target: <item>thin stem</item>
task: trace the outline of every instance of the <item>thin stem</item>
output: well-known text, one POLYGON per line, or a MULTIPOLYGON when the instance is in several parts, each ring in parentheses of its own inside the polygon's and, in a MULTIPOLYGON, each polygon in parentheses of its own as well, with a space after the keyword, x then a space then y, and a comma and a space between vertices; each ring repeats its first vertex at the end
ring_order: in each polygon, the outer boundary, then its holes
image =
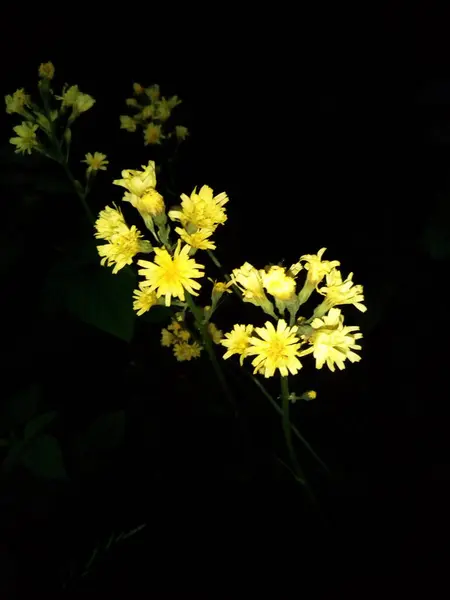
MULTIPOLYGON (((309 451, 312 455, 323 468, 326 472, 330 472, 328 468, 325 464, 315 452, 311 446, 301 434, 296 427, 296 426, 291 423, 290 422, 290 426, 294 434, 302 443, 309 451)), ((278 413, 278 414, 283 415, 283 412, 281 408, 272 396, 256 377, 250 374, 249 374, 254 383, 255 383, 262 393, 269 401, 278 413)))
POLYGON ((293 466, 297 477, 302 484, 306 484, 306 479, 300 466, 298 463, 292 441, 292 434, 289 413, 289 396, 288 377, 281 377, 282 414, 282 421, 284 434, 290 457, 293 466))
POLYGON ((196 305, 193 298, 190 294, 186 293, 186 302, 194 317, 197 326, 201 334, 205 348, 214 370, 222 388, 224 394, 233 407, 236 416, 237 415, 237 411, 234 399, 226 381, 226 379, 217 359, 213 346, 213 344, 204 321, 202 309, 196 305))

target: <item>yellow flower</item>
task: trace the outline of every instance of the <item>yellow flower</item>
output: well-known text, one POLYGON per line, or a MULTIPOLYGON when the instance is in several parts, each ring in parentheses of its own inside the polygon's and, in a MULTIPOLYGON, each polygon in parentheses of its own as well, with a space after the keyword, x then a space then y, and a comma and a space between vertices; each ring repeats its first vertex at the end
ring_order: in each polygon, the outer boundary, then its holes
POLYGON ((244 302, 248 302, 260 307, 268 314, 275 317, 273 309, 273 305, 267 297, 265 293, 261 273, 249 263, 247 261, 242 267, 233 270, 231 280, 240 290, 242 293, 242 298, 244 302))
POLYGON ((85 160, 80 161, 88 164, 87 173, 91 173, 93 171, 102 170, 106 170, 109 163, 107 159, 106 155, 95 151, 94 155, 88 152, 85 156, 85 160))
POLYGON ((140 252, 148 252, 151 247, 149 243, 141 239, 142 235, 134 225, 125 231, 116 233, 110 238, 108 243, 97 247, 100 256, 103 257, 100 264, 110 266, 115 265, 112 272, 113 274, 117 274, 121 269, 127 265, 132 264, 133 257, 140 252))
POLYGON ((80 92, 77 96, 74 103, 73 107, 76 114, 80 114, 90 109, 95 103, 95 99, 89 95, 80 92))
POLYGON ((167 100, 168 105, 171 110, 177 106, 182 103, 182 100, 177 97, 179 96, 175 95, 174 95, 167 100))
POLYGON ((144 120, 147 120, 153 117, 154 113, 154 106, 152 105, 148 105, 144 107, 141 112, 140 115, 144 120))
POLYGON ((225 293, 230 293, 231 295, 232 291, 228 288, 234 283, 230 280, 229 282, 223 282, 213 281, 213 280, 209 278, 209 279, 213 284, 213 288, 212 293, 215 294, 219 294, 221 295, 225 293))
POLYGON ((120 115, 120 120, 121 124, 120 128, 132 132, 136 131, 137 126, 135 120, 131 117, 128 115, 120 115))
POLYGON ((155 293, 147 289, 143 289, 139 286, 142 289, 134 290, 133 295, 134 298, 133 305, 134 310, 137 311, 137 315, 140 316, 149 310, 153 306, 158 304, 158 300, 155 293))
POLYGON ((152 102, 154 102, 158 100, 160 95, 160 88, 158 84, 155 84, 145 89, 145 92, 152 102))
POLYGON ((154 189, 150 187, 147 192, 140 197, 134 194, 129 193, 125 193, 123 200, 129 202, 143 215, 149 215, 155 218, 165 212, 165 206, 163 196, 154 189))
POLYGON ((144 131, 144 141, 145 145, 154 144, 160 144, 164 136, 161 131, 161 125, 156 125, 150 122, 146 127, 144 131))
POLYGON ((28 106, 30 102, 30 97, 25 93, 23 88, 16 90, 12 96, 10 95, 5 96, 6 112, 9 114, 17 113, 21 114, 23 111, 25 106, 28 106))
POLYGON ((56 98, 62 100, 62 106, 64 107, 69 106, 73 106, 76 102, 78 97, 81 93, 77 85, 72 85, 67 90, 65 85, 62 92, 62 97, 56 96, 56 98))
POLYGON ((164 328, 161 332, 161 345, 164 347, 169 347, 175 343, 175 337, 171 332, 164 328))
MULTIPOLYGON (((330 308, 337 305, 348 304, 352 304, 362 312, 366 312, 367 308, 361 303, 364 302, 363 285, 354 285, 352 278, 354 273, 350 273, 345 281, 342 281, 342 275, 338 269, 333 269, 330 273, 326 275, 326 285, 318 288, 318 292, 326 297, 323 303, 325 308, 330 308)), ((315 313, 314 316, 322 316, 315 313)))
POLYGON ((23 153, 28 152, 28 154, 31 154, 32 149, 38 148, 39 146, 36 135, 36 130, 38 129, 38 125, 27 122, 22 122, 22 124, 17 126, 13 128, 13 131, 18 134, 18 137, 14 137, 9 140, 12 144, 16 146, 15 153, 23 153))
POLYGON ((182 141, 186 139, 189 135, 189 131, 187 127, 179 125, 178 124, 175 128, 175 134, 177 138, 178 141, 182 141))
POLYGON ((147 166, 142 165, 143 171, 135 170, 123 170, 121 173, 123 179, 114 180, 113 184, 123 187, 131 193, 140 197, 150 188, 154 188, 156 185, 156 173, 154 161, 150 160, 147 166))
POLYGON ((200 229, 195 232, 190 234, 182 228, 178 227, 174 229, 180 236, 183 241, 192 247, 203 250, 211 249, 215 249, 216 247, 215 243, 208 239, 213 233, 213 231, 206 229, 200 229))
POLYGON ((296 282, 292 277, 287 276, 283 267, 275 265, 270 268, 268 272, 261 271, 261 276, 264 287, 269 293, 277 299, 286 301, 292 298, 295 294, 296 282))
POLYGON ((127 98, 126 101, 127 106, 134 107, 139 107, 139 104, 136 98, 127 98))
POLYGON ((181 194, 182 203, 181 210, 174 210, 169 212, 169 217, 173 220, 179 220, 183 226, 192 225, 199 229, 205 229, 214 230, 219 224, 223 224, 227 219, 226 211, 223 207, 229 200, 227 195, 224 191, 213 198, 213 191, 209 186, 203 185, 197 194, 196 187, 189 198, 186 194, 181 194))
POLYGON ((39 67, 39 75, 40 77, 48 80, 52 80, 54 76, 55 70, 54 65, 50 62, 46 62, 48 63, 42 63, 39 67))
POLYGON ((302 366, 298 359, 301 342, 297 336, 295 327, 288 327, 285 321, 280 319, 277 324, 276 330, 271 322, 267 321, 264 328, 262 327, 254 328, 259 337, 250 337, 250 347, 247 351, 248 355, 256 355, 252 363, 255 368, 254 373, 263 373, 266 378, 274 375, 277 368, 285 378, 290 373, 296 375, 302 366))
POLYGON ((234 354, 240 354, 240 363, 242 366, 244 358, 248 355, 248 350, 250 346, 250 337, 253 331, 253 325, 246 325, 236 324, 231 332, 225 334, 225 338, 219 342, 228 349, 222 358, 227 359, 234 354))
POLYGON ((184 342, 174 344, 174 355, 178 361, 188 361, 194 358, 199 358, 202 348, 197 342, 191 344, 184 342))
POLYGON ((180 330, 181 332, 182 326, 177 320, 173 319, 171 323, 168 327, 167 329, 171 331, 176 335, 177 335, 180 330))
POLYGON ((335 371, 335 363, 341 371, 345 367, 344 361, 347 359, 352 363, 360 361, 361 357, 352 350, 360 350, 361 346, 355 343, 356 340, 362 338, 362 334, 358 332, 360 327, 354 326, 343 326, 343 318, 340 309, 332 308, 327 315, 321 319, 316 318, 312 321, 311 326, 314 330, 308 340, 312 344, 312 348, 302 352, 302 356, 312 352, 316 362, 316 368, 321 369, 325 362, 331 371, 335 371))
POLYGON ((211 322, 208 325, 208 331, 211 337, 213 342, 216 344, 220 344, 223 337, 223 332, 217 328, 215 324, 211 322))
POLYGON ((120 209, 107 206, 104 210, 101 211, 95 225, 96 230, 95 237, 101 239, 108 241, 117 233, 126 232, 128 228, 122 213, 120 209))
POLYGON ((166 98, 162 98, 161 101, 157 102, 155 106, 156 108, 154 115, 154 118, 161 121, 167 121, 171 114, 171 109, 168 102, 166 98))
POLYGON ((180 341, 187 341, 190 339, 191 335, 191 333, 186 329, 182 329, 178 330, 176 335, 180 341))
POLYGON ((172 257, 165 248, 154 248, 156 257, 154 263, 143 260, 138 261, 138 265, 145 267, 139 271, 139 274, 144 276, 145 280, 142 285, 156 291, 158 297, 165 295, 165 302, 166 306, 170 306, 172 296, 178 298, 182 301, 185 301, 185 290, 194 295, 199 295, 195 290, 202 287, 195 279, 204 276, 203 270, 204 266, 197 263, 191 258, 188 255, 190 248, 187 244, 182 248, 180 240, 172 257))
POLYGON ((317 286, 322 281, 323 277, 331 271, 335 267, 340 265, 340 261, 322 261, 322 257, 327 248, 321 248, 316 255, 304 255, 300 257, 300 260, 305 262, 304 268, 308 271, 307 279, 312 285, 317 286))
POLYGON ((145 89, 144 90, 143 86, 138 83, 133 83, 133 88, 134 92, 136 95, 140 95, 144 93, 145 89))

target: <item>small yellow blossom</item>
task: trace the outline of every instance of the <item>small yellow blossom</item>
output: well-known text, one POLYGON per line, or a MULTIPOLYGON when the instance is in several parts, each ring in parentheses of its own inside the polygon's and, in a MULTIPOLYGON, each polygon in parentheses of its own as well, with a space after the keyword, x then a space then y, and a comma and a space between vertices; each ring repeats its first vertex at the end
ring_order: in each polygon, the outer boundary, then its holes
POLYGON ((123 179, 114 180, 113 184, 123 187, 131 193, 140 197, 151 188, 155 188, 156 184, 156 170, 154 161, 150 160, 147 166, 142 165, 143 171, 135 170, 123 170, 121 173, 123 179))
POLYGON ((146 312, 153 306, 158 304, 158 300, 155 293, 147 289, 143 289, 139 286, 142 289, 134 290, 133 295, 134 298, 133 305, 134 310, 136 311, 138 316, 142 315, 146 312))
POLYGON ((323 277, 331 271, 335 267, 340 265, 340 261, 323 261, 322 257, 327 248, 321 248, 316 255, 302 255, 299 260, 305 262, 304 268, 308 270, 307 279, 312 285, 317 286, 322 281, 323 277))
POLYGON ((158 84, 155 84, 145 89, 145 92, 152 102, 154 102, 158 100, 160 96, 160 88, 158 84))
POLYGON ((209 186, 205 185, 200 188, 198 194, 195 188, 190 197, 185 194, 181 194, 182 203, 181 210, 173 210, 169 212, 169 217, 173 220, 179 220, 185 229, 189 224, 199 229, 205 229, 214 230, 218 225, 226 222, 227 218, 226 212, 223 207, 229 200, 227 194, 223 192, 213 197, 213 191, 209 186))
POLYGON ((178 141, 184 141, 189 135, 189 131, 187 127, 179 125, 178 124, 175 128, 175 134, 177 138, 178 141))
POLYGON ((120 128, 123 129, 127 130, 129 132, 135 132, 137 127, 136 122, 133 118, 128 115, 120 115, 120 120, 121 124, 120 128))
POLYGON ((95 230, 96 228, 95 238, 102 239, 109 241, 114 234, 127 232, 128 228, 122 213, 120 209, 107 206, 106 208, 99 213, 99 216, 95 223, 95 230))
POLYGON ((164 347, 169 347, 174 344, 176 339, 173 333, 172 333, 167 329, 163 328, 161 332, 161 345, 164 347))
POLYGON ((178 227, 174 229, 180 236, 183 241, 192 247, 198 249, 204 250, 211 249, 215 249, 216 247, 215 243, 209 239, 213 232, 213 231, 206 229, 199 229, 197 232, 189 233, 182 228, 178 227))
POLYGON ((127 98, 126 101, 126 105, 130 107, 139 107, 139 104, 136 98, 127 98))
POLYGON ((267 297, 265 293, 261 273, 249 263, 247 262, 239 268, 233 270, 231 280, 240 290, 242 293, 242 298, 244 302, 248 302, 260 307, 268 314, 275 317, 273 309, 273 305, 267 297))
POLYGON ((169 119, 171 113, 171 109, 168 102, 166 98, 162 98, 156 105, 156 109, 154 113, 154 118, 163 122, 169 119))
POLYGON ((133 224, 132 227, 111 236, 108 243, 97 247, 100 256, 102 257, 101 264, 109 266, 115 265, 111 273, 116 274, 127 265, 132 264, 133 257, 140 252, 148 252, 151 247, 149 243, 141 239, 142 235, 133 224))
POLYGON ((186 329, 180 329, 177 333, 177 337, 182 341, 187 341, 190 339, 191 335, 191 333, 186 329))
POLYGON ((231 294, 232 290, 228 289, 234 284, 231 280, 228 282, 223 282, 215 281, 209 278, 209 279, 213 284, 213 288, 212 293, 214 294, 218 294, 223 295, 221 294, 227 293, 231 294))
POLYGON ((88 152, 85 156, 85 160, 80 161, 88 165, 87 169, 87 173, 89 174, 94 171, 101 170, 106 170, 109 163, 107 159, 106 155, 99 152, 95 152, 94 155, 88 152))
POLYGON ((73 85, 68 88, 64 86, 61 97, 56 95, 56 98, 62 100, 62 107, 73 106, 76 102, 78 97, 81 93, 77 85, 73 85))
POLYGON ((211 337, 213 342, 216 344, 220 344, 223 337, 223 332, 217 328, 215 324, 211 322, 209 323, 208 324, 208 331, 211 337))
POLYGON ((352 350, 360 350, 361 346, 354 341, 363 337, 359 331, 359 327, 355 326, 343 326, 343 317, 339 308, 333 308, 322 319, 317 318, 313 319, 311 326, 314 331, 308 338, 308 342, 312 344, 311 348, 305 350, 300 354, 303 356, 312 352, 316 362, 316 368, 321 369, 325 362, 331 371, 335 371, 335 363, 340 370, 345 368, 344 360, 348 359, 352 363, 360 361, 361 357, 352 350))
MULTIPOLYGON (((364 302, 363 285, 354 285, 352 278, 354 273, 350 273, 345 281, 342 280, 342 275, 338 269, 334 269, 326 275, 326 285, 321 287, 317 291, 326 297, 323 303, 324 308, 330 308, 337 305, 348 304, 353 304, 356 308, 362 312, 366 312, 367 307, 361 303, 364 302)), ((321 316, 315 313, 314 316, 321 316)))
POLYGON ((138 83, 133 83, 133 90, 136 95, 140 95, 144 93, 145 91, 144 87, 138 83))
POLYGON ((198 295, 198 293, 194 290, 201 289, 201 284, 194 280, 204 276, 204 266, 195 262, 196 261, 188 256, 190 248, 188 245, 181 247, 181 242, 179 241, 172 257, 165 248, 155 248, 155 263, 143 260, 138 261, 138 265, 145 268, 139 270, 139 274, 145 277, 142 285, 156 291, 158 297, 165 296, 165 300, 166 306, 170 306, 172 297, 176 297, 183 301, 185 300, 185 290, 191 294, 198 295))
POLYGON ((180 330, 181 332, 182 326, 178 321, 174 319, 171 323, 167 328, 167 329, 171 331, 176 335, 177 335, 180 330))
POLYGON ((250 337, 253 331, 253 325, 248 325, 236 324, 231 332, 225 333, 225 338, 219 342, 228 349, 222 358, 227 359, 234 354, 240 355, 240 363, 242 366, 244 358, 248 355, 248 350, 250 347, 250 337))
POLYGON ((125 193, 123 200, 128 201, 143 215, 149 215, 152 217, 157 217, 165 212, 165 203, 162 195, 153 188, 149 188, 146 193, 145 193, 140 197, 134 194, 129 193, 125 193))
POLYGON ((156 125, 153 123, 149 123, 146 127, 144 131, 144 141, 145 145, 154 144, 160 144, 164 136, 161 130, 161 125, 156 125))
POLYGON ((256 355, 252 363, 255 368, 254 372, 263 374, 266 378, 274 375, 277 368, 281 375, 285 377, 290 373, 296 375, 302 366, 298 358, 301 344, 300 340, 296 335, 296 327, 288 327, 285 321, 280 319, 277 324, 277 330, 271 322, 267 321, 264 327, 257 327, 255 330, 259 337, 251 336, 250 341, 251 345, 247 352, 250 355, 256 355))
POLYGON ((95 99, 89 95, 84 93, 79 93, 77 96, 75 101, 73 105, 74 113, 79 114, 85 112, 91 108, 95 104, 95 99))
POLYGON ((30 97, 25 93, 23 88, 16 90, 12 96, 10 95, 5 96, 6 111, 8 114, 19 113, 19 114, 23 113, 25 106, 29 106, 30 102, 30 97))
POLYGON ((55 71, 54 65, 50 62, 46 62, 48 63, 42 63, 39 67, 39 76, 44 79, 51 80, 53 79, 55 71))
POLYGON ((285 301, 290 299, 295 295, 296 281, 291 277, 287 276, 284 268, 276 265, 270 268, 268 272, 261 271, 261 276, 264 287, 276 299, 285 301))
POLYGON ((144 107, 141 112, 140 115, 142 118, 142 119, 147 120, 153 117, 154 113, 154 106, 152 105, 148 105, 144 107))
POLYGON ((30 155, 32 150, 38 148, 39 146, 36 135, 36 130, 38 129, 38 125, 27 122, 22 122, 22 124, 13 128, 13 132, 17 133, 18 137, 14 137, 9 140, 12 144, 16 146, 15 153, 23 153, 28 152, 30 155))
POLYGON ((202 348, 196 341, 191 344, 184 342, 174 344, 174 355, 178 361, 188 361, 194 358, 199 358, 202 348))

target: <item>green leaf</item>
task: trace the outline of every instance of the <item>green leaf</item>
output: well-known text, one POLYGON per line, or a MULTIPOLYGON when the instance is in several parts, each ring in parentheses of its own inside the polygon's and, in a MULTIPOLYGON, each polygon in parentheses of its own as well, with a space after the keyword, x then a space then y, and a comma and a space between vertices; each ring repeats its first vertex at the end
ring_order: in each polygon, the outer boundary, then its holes
POLYGON ((28 387, 20 391, 16 394, 7 402, 6 411, 6 418, 11 427, 23 426, 26 423, 33 418, 37 411, 38 404, 41 394, 41 387, 37 384, 33 384, 28 387))
POLYGON ((74 317, 99 329, 128 342, 132 340, 136 315, 132 307, 133 300, 132 295, 136 285, 136 275, 130 270, 124 270, 113 276, 111 268, 101 267, 94 244, 91 240, 88 244, 80 245, 54 267, 46 283, 44 301, 45 307, 52 312, 58 309, 64 309, 74 317))
POLYGON ((27 423, 24 429, 24 438, 28 439, 35 436, 47 427, 55 418, 57 414, 56 411, 48 411, 48 412, 41 414, 37 416, 27 423))
POLYGON ((50 479, 63 480, 67 479, 67 475, 60 446, 56 438, 50 435, 43 435, 34 439, 32 443, 28 444, 21 458, 22 465, 39 478, 50 479))
POLYGON ((119 410, 114 412, 104 414, 97 418, 87 429, 79 440, 79 450, 83 453, 103 451, 109 451, 114 449, 120 445, 124 437, 125 429, 125 410, 119 410))

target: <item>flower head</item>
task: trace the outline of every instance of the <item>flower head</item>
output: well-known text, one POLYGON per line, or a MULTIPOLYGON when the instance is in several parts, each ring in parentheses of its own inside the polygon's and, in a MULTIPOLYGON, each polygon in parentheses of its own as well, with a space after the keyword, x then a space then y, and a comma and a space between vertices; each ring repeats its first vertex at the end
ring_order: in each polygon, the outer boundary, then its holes
POLYGON ((28 152, 30 155, 32 150, 39 147, 39 143, 36 136, 36 131, 39 125, 28 122, 22 122, 22 124, 13 128, 13 131, 18 134, 18 137, 13 137, 8 141, 17 147, 16 148, 15 153, 23 153, 28 152))
POLYGON ((134 299, 133 303, 133 307, 139 317, 146 312, 153 306, 158 304, 158 300, 155 293, 145 288, 139 287, 141 289, 134 290, 133 295, 134 299))
POLYGON ((178 342, 180 343, 175 343, 173 348, 175 357, 179 361, 188 361, 194 358, 199 358, 202 348, 197 342, 190 343, 184 342, 178 342))
POLYGON ((154 116, 155 108, 153 105, 145 105, 139 115, 142 119, 147 120, 153 117, 154 116))
POLYGON ((53 63, 49 62, 45 63, 41 63, 39 67, 39 76, 44 79, 50 80, 54 78, 55 69, 53 63))
POLYGON ((171 113, 171 108, 166 98, 162 98, 159 102, 156 103, 156 109, 154 113, 154 119, 164 122, 170 117, 171 113))
POLYGON ((153 217, 157 217, 165 212, 165 203, 162 195, 154 189, 150 187, 145 194, 140 197, 132 194, 125 193, 123 200, 128 201, 143 215, 149 215, 153 217))
POLYGON ((137 108, 135 107, 139 107, 139 104, 136 98, 127 98, 126 101, 125 100, 127 106, 137 108))
POLYGON ((208 331, 211 337, 213 342, 216 344, 220 344, 223 337, 223 332, 217 328, 215 324, 211 322, 209 323, 208 324, 208 331))
POLYGON ((140 95, 144 93, 145 91, 144 87, 138 83, 133 83, 133 90, 136 95, 140 95))
POLYGON ((5 96, 6 112, 9 114, 17 113, 21 114, 23 111, 25 106, 28 106, 30 102, 30 97, 25 93, 23 88, 16 90, 12 96, 10 95, 5 96))
POLYGON ((100 256, 102 257, 101 264, 110 266, 115 265, 113 269, 113 274, 117 274, 121 269, 127 265, 132 264, 133 257, 140 252, 148 252, 151 247, 149 243, 141 239, 142 235, 133 224, 132 227, 114 234, 110 238, 108 243, 97 247, 100 256))
POLYGON ((175 134, 178 141, 182 141, 186 139, 189 135, 189 131, 187 127, 179 125, 178 124, 175 128, 175 134))
POLYGON ((147 166, 142 165, 143 171, 135 170, 125 170, 121 171, 122 179, 113 180, 113 184, 123 187, 131 193, 140 197, 148 190, 151 188, 155 188, 156 184, 156 170, 154 161, 150 160, 147 166))
POLYGON ((158 84, 155 84, 145 89, 145 92, 152 102, 154 102, 159 99, 160 95, 160 88, 158 84))
POLYGON ((345 304, 352 304, 362 312, 366 312, 367 307, 361 303, 364 302, 363 285, 354 285, 352 278, 354 273, 350 273, 345 281, 342 280, 342 275, 338 269, 334 269, 326 275, 326 285, 316 290, 325 297, 324 303, 329 307, 345 304))
POLYGON ((76 97, 74 104, 73 103, 74 112, 78 114, 85 112, 91 108, 95 104, 95 100, 92 96, 80 92, 76 97))
POLYGON ((99 152, 95 152, 94 155, 88 152, 85 156, 85 160, 80 161, 84 162, 88 165, 87 169, 87 173, 91 173, 93 171, 102 170, 106 170, 109 163, 107 159, 106 155, 99 152))
POLYGON ((277 324, 277 330, 271 322, 267 321, 264 327, 254 328, 259 337, 253 336, 250 339, 251 347, 247 350, 248 355, 256 355, 251 364, 255 367, 255 373, 263 373, 266 378, 274 375, 277 368, 283 376, 288 376, 289 372, 295 375, 302 366, 298 359, 301 342, 297 336, 295 327, 288 327, 285 321, 280 319, 277 324))
POLYGON ((246 325, 236 324, 231 332, 225 333, 225 338, 219 342, 228 349, 222 358, 227 359, 234 354, 240 355, 240 363, 242 366, 244 358, 248 355, 248 350, 250 347, 250 337, 253 331, 253 325, 246 325))
POLYGON ((102 239, 109 241, 116 233, 126 232, 128 228, 122 213, 120 209, 116 207, 114 208, 108 206, 98 214, 99 216, 95 223, 95 230, 96 228, 95 238, 102 239))
POLYGON ((204 250, 211 249, 215 249, 216 247, 215 243, 209 239, 213 233, 213 231, 206 229, 200 229, 192 233, 189 233, 182 228, 178 227, 174 229, 180 236, 183 241, 192 247, 198 249, 204 250))
POLYGON ((315 286, 321 282, 324 276, 330 272, 335 267, 340 265, 339 261, 323 261, 322 257, 327 248, 321 248, 316 255, 304 255, 300 257, 300 261, 306 262, 305 263, 304 267, 308 272, 307 278, 310 283, 315 286))
POLYGON ((211 279, 209 279, 213 284, 213 288, 212 293, 214 294, 218 294, 223 295, 221 294, 227 293, 231 294, 233 292, 229 289, 233 283, 232 281, 225 282, 215 281, 211 279))
POLYGON ((285 301, 291 299, 295 294, 296 283, 294 279, 286 274, 285 268, 275 265, 270 268, 268 272, 264 271, 261 271, 262 282, 266 290, 276 299, 285 301))
POLYGON ((156 125, 153 123, 149 123, 146 127, 144 131, 144 145, 155 144, 160 144, 162 139, 165 137, 162 133, 161 129, 161 125, 156 125))
POLYGON ((224 223, 227 219, 226 211, 223 207, 228 201, 227 193, 223 192, 214 197, 212 188, 205 185, 200 188, 199 193, 195 188, 190 197, 184 194, 181 194, 182 203, 181 210, 174 210, 169 212, 169 217, 173 220, 179 220, 184 227, 191 225, 199 229, 203 229, 215 230, 218 225, 224 223))
POLYGON ((68 88, 65 85, 62 92, 62 96, 57 96, 57 100, 58 99, 62 100, 62 106, 65 107, 69 106, 69 107, 73 106, 76 102, 78 97, 81 93, 77 85, 73 85, 68 88))
POLYGON ((120 128, 132 132, 136 131, 137 126, 136 122, 133 118, 128 115, 120 115, 120 121, 121 123, 120 128))
POLYGON ((188 245, 181 247, 181 242, 179 241, 172 257, 165 248, 155 248, 155 263, 143 260, 138 261, 138 265, 145 267, 139 270, 139 274, 145 277, 142 285, 156 291, 158 297, 165 296, 165 300, 166 306, 170 306, 172 297, 176 297, 183 301, 185 300, 185 290, 191 294, 198 295, 195 290, 201 288, 201 284, 194 280, 204 276, 203 265, 196 263, 194 259, 189 258, 188 254, 190 249, 188 245))
POLYGON ((169 347, 175 343, 176 339, 175 335, 167 329, 163 328, 161 332, 161 345, 164 347, 169 347))
POLYGON ((355 326, 343 326, 343 317, 339 308, 332 308, 322 319, 317 318, 313 319, 311 325, 314 331, 307 340, 312 344, 312 348, 303 352, 302 355, 312 352, 316 362, 316 368, 321 369, 325 362, 331 371, 335 370, 335 363, 341 371, 345 366, 344 362, 347 358, 351 362, 357 362, 361 360, 360 356, 356 354, 353 350, 360 350, 361 346, 354 341, 363 337, 359 331, 359 327, 355 326))
POLYGON ((249 263, 247 261, 242 267, 233 270, 231 280, 240 290, 242 293, 242 298, 244 302, 248 302, 260 307, 268 314, 275 316, 272 303, 270 302, 265 293, 261 273, 249 263))

